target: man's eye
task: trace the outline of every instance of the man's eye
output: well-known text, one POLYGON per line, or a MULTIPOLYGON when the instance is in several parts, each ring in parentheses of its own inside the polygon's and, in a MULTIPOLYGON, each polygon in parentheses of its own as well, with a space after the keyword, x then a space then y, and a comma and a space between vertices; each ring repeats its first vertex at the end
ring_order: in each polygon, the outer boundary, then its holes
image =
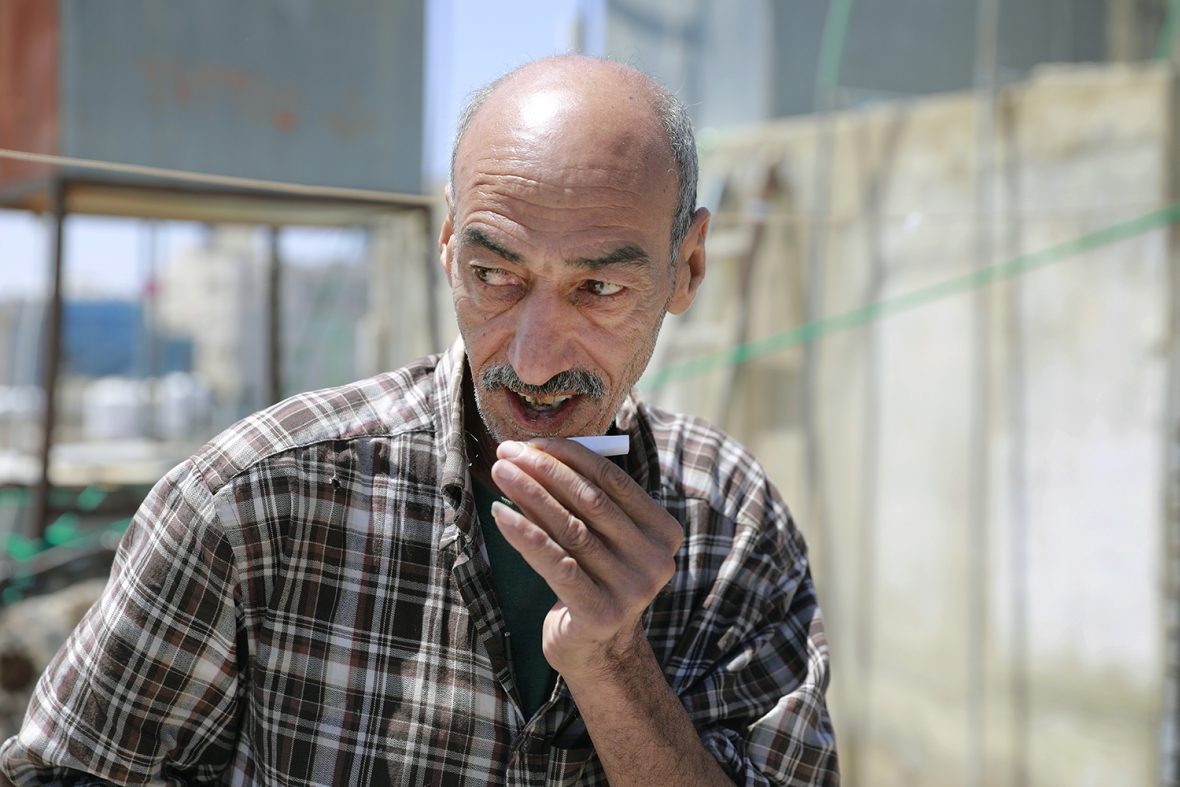
POLYGON ((496 268, 490 268, 478 266, 472 266, 474 274, 480 281, 491 286, 506 286, 513 283, 513 278, 511 274, 504 270, 496 268))
POLYGON ((622 292, 625 288, 621 285, 602 281, 592 280, 586 282, 585 289, 595 296, 610 296, 622 292))

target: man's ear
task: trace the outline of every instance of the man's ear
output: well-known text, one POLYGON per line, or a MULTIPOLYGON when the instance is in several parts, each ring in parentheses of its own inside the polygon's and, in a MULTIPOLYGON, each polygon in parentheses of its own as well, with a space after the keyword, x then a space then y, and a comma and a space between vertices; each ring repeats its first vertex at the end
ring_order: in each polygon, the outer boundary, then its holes
POLYGON ((689 229, 678 250, 674 284, 675 290, 669 302, 668 311, 673 314, 680 314, 687 310, 693 301, 696 293, 705 276, 706 264, 705 244, 710 218, 709 210, 702 207, 695 212, 689 229))
POLYGON ((451 264, 451 245, 454 238, 454 228, 453 224, 454 210, 454 204, 451 184, 448 182, 444 190, 446 205, 446 210, 439 234, 438 243, 439 261, 447 275, 448 284, 450 282, 451 264))

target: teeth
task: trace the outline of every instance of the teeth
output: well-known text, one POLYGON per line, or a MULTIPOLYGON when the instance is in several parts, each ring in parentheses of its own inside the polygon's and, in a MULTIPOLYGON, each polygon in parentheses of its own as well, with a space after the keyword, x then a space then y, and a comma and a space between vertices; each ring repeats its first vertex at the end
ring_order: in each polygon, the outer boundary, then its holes
POLYGON ((573 395, 569 395, 546 397, 533 397, 521 394, 521 396, 529 406, 536 408, 547 409, 555 408, 571 398, 573 395))

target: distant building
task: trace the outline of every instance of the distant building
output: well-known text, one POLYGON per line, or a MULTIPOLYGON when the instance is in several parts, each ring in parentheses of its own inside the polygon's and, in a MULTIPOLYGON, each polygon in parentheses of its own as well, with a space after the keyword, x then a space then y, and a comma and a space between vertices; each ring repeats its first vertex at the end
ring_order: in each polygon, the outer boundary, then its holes
POLYGON ((134 378, 157 377, 174 372, 191 371, 193 358, 193 344, 190 338, 152 335, 145 324, 145 301, 104 299, 67 301, 63 305, 63 370, 66 375, 88 377, 120 376, 134 378))

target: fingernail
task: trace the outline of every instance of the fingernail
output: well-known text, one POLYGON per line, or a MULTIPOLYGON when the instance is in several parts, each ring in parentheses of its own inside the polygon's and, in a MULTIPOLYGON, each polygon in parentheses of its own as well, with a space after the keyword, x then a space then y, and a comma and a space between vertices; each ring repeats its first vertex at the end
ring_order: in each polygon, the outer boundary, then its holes
POLYGON ((493 502, 491 508, 492 517, 498 520, 501 515, 510 511, 520 514, 521 512, 518 506, 508 498, 502 497, 498 500, 493 502))
POLYGON ((497 455, 502 458, 510 459, 518 456, 523 451, 523 445, 515 441, 507 441, 500 444, 497 450, 497 455))

